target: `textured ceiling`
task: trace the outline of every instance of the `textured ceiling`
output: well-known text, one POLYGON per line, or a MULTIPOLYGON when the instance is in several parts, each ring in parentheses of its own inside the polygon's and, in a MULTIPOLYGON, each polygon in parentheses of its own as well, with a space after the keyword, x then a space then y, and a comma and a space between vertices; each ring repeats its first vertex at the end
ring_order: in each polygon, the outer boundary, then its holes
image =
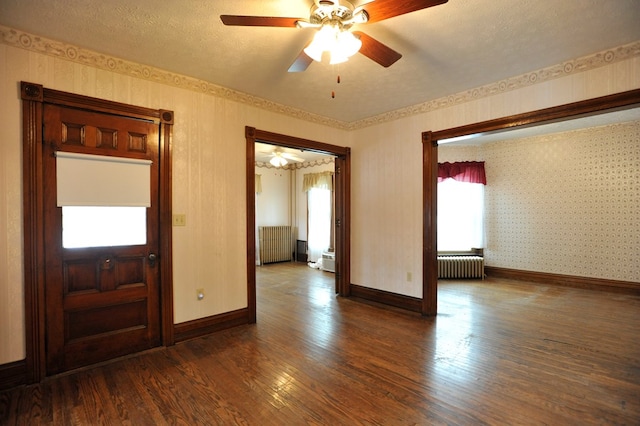
POLYGON ((561 121, 544 124, 540 124, 530 127, 512 128, 484 134, 477 134, 454 138, 447 140, 440 140, 439 145, 445 144, 460 145, 479 145, 487 143, 508 140, 513 140, 531 137, 571 131, 618 124, 635 121, 640 121, 640 108, 630 108, 632 109, 618 110, 561 121))
MULTIPOLYGON (((265 143, 256 142, 255 147, 255 158, 257 163, 262 163, 268 168, 268 164, 272 157, 274 152, 278 151, 283 153, 292 155, 303 160, 304 162, 321 161, 326 158, 331 156, 329 155, 318 153, 311 151, 305 151, 298 149, 272 145, 265 143)), ((287 160, 293 165, 297 165, 298 161, 287 160)))
POLYGON ((336 66, 314 62, 304 73, 287 73, 287 69, 313 34, 313 29, 246 27, 225 27, 219 19, 220 14, 308 17, 311 0, 93 0, 0 0, 0 24, 98 52, 192 77, 317 115, 348 123, 440 98, 497 81, 640 40, 640 0, 452 0, 442 5, 358 27, 362 31, 402 53, 403 57, 388 69, 361 55, 357 55, 344 64, 336 66), (336 75, 341 75, 341 84, 336 83, 336 75))

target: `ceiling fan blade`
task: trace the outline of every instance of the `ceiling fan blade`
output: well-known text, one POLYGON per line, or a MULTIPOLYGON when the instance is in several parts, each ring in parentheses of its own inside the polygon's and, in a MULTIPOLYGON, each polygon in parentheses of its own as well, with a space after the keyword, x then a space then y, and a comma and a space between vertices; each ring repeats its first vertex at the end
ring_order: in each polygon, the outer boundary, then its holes
POLYGON ((234 26, 256 26, 279 27, 296 27, 296 22, 305 20, 302 18, 275 17, 253 16, 228 15, 220 15, 221 20, 225 25, 234 26))
POLYGON ((357 31, 353 31, 355 35, 359 36, 362 43, 359 53, 360 53, 381 65, 384 67, 389 67, 401 58, 402 55, 389 47, 364 33, 357 31))
POLYGON ((304 162, 304 159, 301 158, 293 154, 286 153, 282 153, 281 156, 286 159, 289 160, 299 162, 304 162))
POLYGON ((313 59, 311 58, 302 50, 296 59, 289 68, 287 72, 302 72, 306 70, 313 61, 313 59))
POLYGON ((446 3, 449 0, 376 0, 361 7, 366 11, 369 18, 368 23, 378 22, 386 19, 405 14, 446 3))

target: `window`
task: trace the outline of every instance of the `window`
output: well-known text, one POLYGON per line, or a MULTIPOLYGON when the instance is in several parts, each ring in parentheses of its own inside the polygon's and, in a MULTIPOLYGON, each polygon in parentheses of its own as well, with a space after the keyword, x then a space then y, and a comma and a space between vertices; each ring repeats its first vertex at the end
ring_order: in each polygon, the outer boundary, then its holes
POLYGON ((64 248, 99 247, 134 245, 145 245, 147 238, 146 213, 151 204, 150 195, 150 171, 151 161, 146 160, 107 156, 92 155, 58 151, 56 155, 56 164, 57 206, 62 208, 62 244, 64 248))
POLYGON ((62 239, 64 248, 105 247, 111 246, 140 245, 146 244, 146 207, 107 207, 85 206, 63 206, 62 211, 62 239))
POLYGON ((57 206, 150 206, 150 171, 151 161, 118 157, 92 155, 58 151, 56 165, 57 206))
POLYGON ((438 184, 437 241, 438 251, 468 251, 474 248, 484 248, 484 188, 486 181, 484 162, 457 162, 455 163, 439 163, 438 168, 438 184))
POLYGON ((307 192, 308 218, 308 230, 307 235, 309 262, 316 262, 321 259, 323 251, 332 250, 333 234, 332 220, 333 206, 332 202, 333 194, 333 172, 329 171, 307 174, 303 175, 303 191, 307 192))
POLYGON ((438 213, 437 242, 439 251, 467 251, 473 248, 479 248, 484 246, 484 185, 472 183, 460 182, 449 179, 438 184, 438 213))
POLYGON ((315 262, 322 257, 322 252, 329 248, 331 239, 331 189, 312 188, 307 192, 308 196, 308 243, 309 261, 315 262))

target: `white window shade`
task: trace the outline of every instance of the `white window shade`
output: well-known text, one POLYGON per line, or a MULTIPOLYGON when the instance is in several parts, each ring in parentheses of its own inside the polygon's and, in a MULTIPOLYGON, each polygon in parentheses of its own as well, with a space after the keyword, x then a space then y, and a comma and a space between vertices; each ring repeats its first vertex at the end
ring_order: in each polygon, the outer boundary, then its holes
POLYGON ((150 207, 150 171, 151 161, 117 157, 71 153, 60 151, 56 152, 57 206, 127 206, 150 207))

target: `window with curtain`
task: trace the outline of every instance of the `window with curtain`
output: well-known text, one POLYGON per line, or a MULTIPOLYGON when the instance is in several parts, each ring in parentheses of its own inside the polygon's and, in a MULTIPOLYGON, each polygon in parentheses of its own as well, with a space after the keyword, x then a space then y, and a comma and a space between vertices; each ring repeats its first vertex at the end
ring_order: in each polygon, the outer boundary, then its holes
POLYGON ((457 162, 455 163, 438 163, 438 224, 437 228, 438 236, 437 242, 439 251, 467 251, 473 248, 484 248, 484 188, 486 184, 486 178, 484 168, 484 162, 457 162))
POLYGON ((319 173, 305 174, 303 177, 303 191, 307 192, 308 214, 307 241, 308 255, 309 262, 317 262, 322 256, 322 252, 328 250, 332 245, 332 217, 333 205, 332 201, 333 193, 333 172, 328 171, 319 173))

